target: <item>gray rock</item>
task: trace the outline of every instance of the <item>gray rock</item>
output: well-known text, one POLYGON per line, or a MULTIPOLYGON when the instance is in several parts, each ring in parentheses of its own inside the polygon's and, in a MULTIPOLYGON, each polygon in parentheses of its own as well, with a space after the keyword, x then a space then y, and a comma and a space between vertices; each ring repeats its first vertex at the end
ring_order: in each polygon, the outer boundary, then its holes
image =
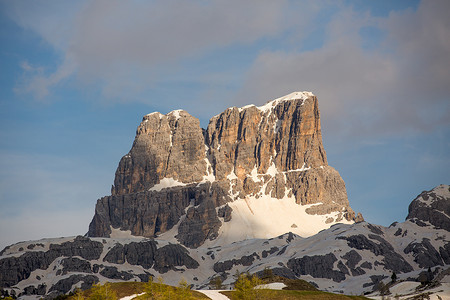
POLYGON ((217 262, 213 265, 213 269, 216 273, 220 273, 231 270, 233 266, 238 265, 249 266, 253 263, 255 259, 260 259, 259 255, 257 253, 253 253, 253 254, 241 257, 240 259, 235 259, 223 261, 221 262, 217 262))
POLYGON ((141 281, 142 282, 147 282, 151 279, 149 278, 155 277, 152 274, 148 273, 141 273, 143 274, 139 274, 137 275, 141 281))
POLYGON ((66 278, 60 280, 50 288, 48 298, 54 298, 59 295, 65 294, 72 290, 73 286, 78 283, 82 281, 81 289, 84 290, 91 288, 93 284, 98 283, 99 279, 93 275, 82 275, 76 274, 78 275, 71 275, 70 277, 66 278))
POLYGON ((132 265, 139 265, 147 269, 151 268, 154 263, 157 244, 155 241, 144 241, 139 243, 135 242, 123 245, 121 244, 116 244, 106 255, 103 260, 104 261, 112 263, 121 264, 127 262, 132 265))
POLYGON ((4 258, 0 260, 0 287, 10 287, 25 279, 26 279, 30 276, 31 272, 37 269, 47 269, 48 267, 55 258, 56 257, 49 257, 45 252, 39 251, 34 252, 27 252, 19 257, 10 257, 4 258))
POLYGON ((65 256, 66 257, 79 256, 87 260, 98 259, 102 252, 103 246, 100 242, 92 241, 90 239, 79 236, 72 241, 65 242, 60 244, 51 244, 49 251, 34 251, 26 252, 22 255, 18 257, 9 257, 0 260, 0 287, 9 287, 14 285, 24 279, 28 278, 33 270, 40 269, 45 270, 56 258, 65 256))
POLYGON ((371 281, 372 282, 363 284, 363 288, 364 287, 374 286, 374 290, 379 282, 386 278, 388 278, 388 276, 384 275, 373 275, 371 276, 370 277, 371 281))
POLYGON ((111 232, 110 227, 118 228, 122 230, 130 230, 132 234, 147 237, 152 237, 171 229, 180 219, 184 212, 185 208, 189 206, 191 199, 205 191, 209 186, 188 185, 162 190, 158 192, 154 191, 149 191, 140 193, 103 197, 97 201, 94 218, 89 226, 88 235, 92 237, 109 237, 111 232))
POLYGON ((362 258, 360 254, 354 250, 351 250, 341 257, 347 261, 346 264, 349 268, 354 269, 358 263, 362 260, 362 258))
POLYGON ((366 274, 366 272, 360 267, 356 267, 358 268, 350 269, 352 276, 358 276, 366 274))
POLYGON ((20 295, 20 296, 27 295, 38 295, 42 296, 46 294, 47 287, 45 284, 41 284, 36 287, 37 286, 31 286, 25 287, 23 291, 20 295))
POLYGON ((50 244, 50 249, 46 254, 50 256, 55 257, 67 256, 65 257, 79 256, 87 260, 94 260, 99 259, 101 254, 103 250, 103 244, 99 242, 90 240, 91 239, 80 236, 77 236, 74 241, 70 241, 59 244, 50 244))
POLYGON ((100 275, 110 279, 122 280, 127 281, 135 277, 131 274, 124 271, 118 271, 117 267, 110 266, 106 266, 101 272, 100 270, 100 275))
POLYGON ((427 222, 439 229, 443 229, 450 231, 450 209, 450 185, 441 185, 431 190, 422 192, 414 201, 412 201, 408 209, 409 213, 406 219, 414 222, 420 226, 427 226, 426 221, 427 222))
MULTIPOLYGON (((336 282, 344 281, 346 277, 344 272, 340 270, 333 270, 334 262, 338 261, 335 255, 331 253, 324 255, 310 256, 306 256, 299 258, 293 258, 288 261, 287 266, 290 269, 294 272, 296 276, 305 275, 310 275, 315 278, 326 278, 331 279, 336 282)), ((341 266, 345 267, 341 262, 341 266)))
POLYGON ((62 267, 63 265, 63 275, 68 273, 69 272, 77 272, 88 273, 92 273, 91 267, 91 263, 89 261, 83 260, 75 257, 72 257, 68 258, 64 258, 61 262, 62 267))
POLYGON ((370 262, 366 261, 361 264, 361 268, 372 270, 372 264, 370 262))
POLYGON ((360 250, 368 250, 378 256, 383 256, 383 264, 385 268, 393 271, 397 273, 404 273, 409 272, 413 270, 412 266, 399 254, 395 251, 392 245, 378 235, 369 234, 368 238, 362 234, 345 237, 338 237, 338 239, 342 239, 346 240, 349 247, 360 250), (371 239, 377 240, 377 242, 372 241, 371 239))
POLYGON ((231 221, 232 216, 231 215, 232 211, 231 207, 227 204, 226 205, 220 208, 219 207, 218 213, 218 217, 220 217, 224 218, 224 222, 228 222, 231 221))
POLYGON ((419 267, 424 268, 433 267, 439 265, 444 265, 443 260, 439 252, 433 247, 428 238, 423 238, 421 243, 413 242, 409 244, 404 250, 404 253, 407 254, 412 253, 415 262, 418 263, 419 267))
POLYGON ((398 228, 396 232, 393 234, 396 236, 398 236, 402 234, 402 229, 400 228, 398 228))
POLYGON ((441 247, 439 248, 439 252, 442 258, 445 263, 446 264, 450 264, 450 243, 448 243, 441 247))
POLYGON ((347 275, 349 275, 349 273, 348 268, 341 262, 343 261, 339 261, 337 265, 337 268, 343 273, 347 275))
POLYGON ((206 199, 197 207, 193 207, 189 208, 184 219, 179 225, 177 238, 179 242, 188 247, 195 248, 203 244, 207 239, 211 240, 215 239, 222 224, 218 218, 213 200, 211 199, 206 199))
POLYGON ((262 253, 262 257, 265 258, 270 255, 278 251, 280 249, 277 247, 273 247, 269 250, 263 250, 262 253))
POLYGON ((367 223, 367 226, 371 232, 375 233, 373 234, 383 235, 383 231, 377 226, 373 225, 369 223, 367 223))
POLYGON ((193 269, 198 268, 199 265, 198 262, 189 256, 189 251, 181 245, 175 244, 170 244, 165 246, 158 249, 155 254, 155 263, 153 268, 157 271, 161 273, 165 273, 171 270, 177 270, 176 266, 184 266, 189 269, 193 269))
MULTIPOLYGON (((275 276, 279 276, 284 278, 293 279, 297 279, 297 278, 294 272, 293 272, 289 269, 285 267, 278 267, 270 269, 273 275, 275 276)), ((260 278, 263 278, 264 274, 265 271, 263 269, 262 271, 257 272, 254 274, 260 278)))

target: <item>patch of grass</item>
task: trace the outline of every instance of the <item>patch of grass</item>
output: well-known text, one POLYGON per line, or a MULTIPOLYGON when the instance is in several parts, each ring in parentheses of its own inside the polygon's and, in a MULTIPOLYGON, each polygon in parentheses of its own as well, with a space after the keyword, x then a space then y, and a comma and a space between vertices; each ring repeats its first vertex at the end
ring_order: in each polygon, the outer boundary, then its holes
POLYGON ((287 286, 282 290, 288 290, 309 291, 318 291, 318 289, 307 281, 300 279, 290 279, 278 276, 274 276, 265 280, 268 283, 277 282, 281 282, 285 284, 287 286))
MULTIPOLYGON (((115 292, 117 296, 119 299, 126 296, 142 293, 144 291, 145 285, 147 283, 141 282, 117 282, 113 283, 107 283, 109 289, 110 287, 111 291, 115 292)), ((92 288, 81 292, 81 295, 87 298, 91 296, 92 292, 92 288)), ((75 295, 68 298, 71 300, 75 300, 77 299, 75 295)))
MULTIPOLYGON (((114 283, 107 283, 110 290, 115 293, 118 299, 127 296, 144 293, 148 283, 144 282, 116 282, 114 283)), ((167 293, 167 298, 165 294, 156 299, 165 299, 170 297, 170 299, 180 299, 175 295, 180 294, 181 289, 178 287, 171 286, 161 283, 153 283, 153 287, 157 290, 167 293)), ((187 293, 188 293, 187 297, 183 297, 183 299, 210 299, 205 295, 199 292, 191 290, 188 290, 187 293)), ((81 294, 85 299, 89 299, 92 294, 92 289, 81 292, 81 294)), ((153 299, 146 294, 139 296, 135 299, 142 300, 153 299)), ((77 300, 77 295, 73 295, 67 299, 73 300, 77 300)))
MULTIPOLYGON (((369 299, 361 296, 352 296, 336 294, 326 292, 318 291, 309 291, 287 290, 271 290, 270 296, 266 297, 262 294, 263 295, 258 295, 257 299, 262 300, 289 300, 293 299, 316 300, 358 300, 369 299)), ((236 295, 235 291, 226 291, 220 292, 233 300, 237 300, 239 299, 236 295)))

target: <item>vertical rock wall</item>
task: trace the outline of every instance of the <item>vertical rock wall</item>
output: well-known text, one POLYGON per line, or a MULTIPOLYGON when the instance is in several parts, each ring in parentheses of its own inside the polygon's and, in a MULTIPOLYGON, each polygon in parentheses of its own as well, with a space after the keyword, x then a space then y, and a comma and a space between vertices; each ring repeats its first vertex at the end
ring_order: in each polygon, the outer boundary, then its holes
POLYGON ((339 213, 328 221, 354 220, 355 214, 349 205, 344 182, 337 171, 328 165, 322 141, 318 100, 311 92, 296 92, 269 102, 261 107, 251 105, 241 108, 232 107, 211 119, 206 131, 201 130, 198 120, 180 109, 166 114, 154 113, 145 116, 138 128, 132 148, 121 160, 117 169, 111 196, 100 199, 97 204, 96 213, 89 229, 89 236, 109 236, 112 227, 130 231, 135 235, 152 236, 169 230, 179 222, 182 230, 177 237, 186 245, 197 247, 207 238, 214 239, 221 225, 217 215, 211 208, 223 205, 227 202, 248 197, 268 197, 280 199, 293 196, 298 205, 317 204, 307 209, 308 214, 323 214, 339 213), (193 243, 189 235, 198 237, 193 243), (196 207, 189 207, 193 201, 196 207), (208 190, 204 190, 207 182, 208 190))

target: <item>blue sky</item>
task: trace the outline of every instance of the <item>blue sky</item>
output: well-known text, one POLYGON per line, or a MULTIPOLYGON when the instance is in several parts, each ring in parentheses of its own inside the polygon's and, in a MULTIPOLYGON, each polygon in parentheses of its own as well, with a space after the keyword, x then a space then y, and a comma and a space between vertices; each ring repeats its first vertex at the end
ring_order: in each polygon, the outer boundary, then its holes
POLYGON ((322 133, 329 164, 337 169, 345 180, 351 206, 370 222, 386 226, 395 221, 404 221, 410 201, 422 191, 450 181, 450 22, 448 18, 450 3, 446 1, 103 1, 20 1, 0 1, 0 247, 23 240, 83 234, 87 231, 98 198, 109 194, 118 162, 131 147, 136 128, 145 114, 155 111, 164 113, 181 108, 199 118, 202 126, 207 127, 209 118, 230 106, 259 105, 293 91, 311 91, 318 96, 322 120, 322 133))

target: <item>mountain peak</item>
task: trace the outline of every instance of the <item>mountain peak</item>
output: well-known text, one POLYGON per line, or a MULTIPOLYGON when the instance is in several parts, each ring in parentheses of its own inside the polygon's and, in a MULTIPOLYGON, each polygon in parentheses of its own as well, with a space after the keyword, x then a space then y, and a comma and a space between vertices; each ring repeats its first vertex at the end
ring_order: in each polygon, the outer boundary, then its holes
POLYGON ((252 105, 241 108, 230 108, 211 119, 206 131, 201 130, 199 120, 182 110, 175 110, 165 115, 154 113, 145 116, 138 128, 132 148, 121 160, 117 169, 111 196, 105 197, 98 201, 94 218, 89 229, 89 236, 108 237, 114 228, 130 232, 134 235, 149 237, 158 236, 177 240, 187 247, 197 247, 208 241, 218 240, 235 241, 247 238, 270 238, 290 231, 304 237, 312 235, 339 222, 354 223, 355 215, 349 204, 344 182, 337 171, 328 165, 322 141, 318 100, 311 92, 294 92, 259 107, 252 105))
POLYGON ((278 98, 272 101, 280 101, 299 100, 305 100, 311 97, 315 97, 315 96, 312 92, 306 91, 296 91, 278 98))
POLYGON ((241 111, 247 109, 251 107, 254 107, 263 112, 265 112, 269 111, 273 108, 280 103, 284 101, 288 101, 301 100, 303 105, 303 101, 308 100, 306 99, 314 97, 316 96, 312 93, 307 91, 302 91, 304 92, 296 91, 298 92, 293 92, 284 96, 268 101, 267 103, 261 106, 257 106, 253 104, 247 105, 238 109, 241 111))
POLYGON ((406 220, 413 222, 420 226, 432 225, 439 229, 444 229, 450 232, 450 186, 442 184, 429 191, 424 191, 413 200, 410 205, 408 210, 409 212, 406 220))

